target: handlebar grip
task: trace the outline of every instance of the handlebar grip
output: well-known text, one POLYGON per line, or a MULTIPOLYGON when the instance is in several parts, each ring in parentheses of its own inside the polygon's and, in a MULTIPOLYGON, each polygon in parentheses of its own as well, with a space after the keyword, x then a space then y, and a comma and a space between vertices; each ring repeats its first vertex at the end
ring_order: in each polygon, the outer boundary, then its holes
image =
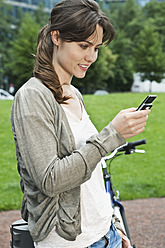
POLYGON ((118 149, 118 153, 120 151, 126 151, 126 153, 130 153, 128 152, 132 149, 135 149, 135 147, 140 145, 148 143, 146 141, 146 139, 143 139, 138 141, 133 142, 129 142, 118 149))
POLYGON ((143 139, 138 141, 133 142, 129 142, 128 145, 129 147, 133 147, 137 146, 148 143, 146 141, 146 139, 143 139))

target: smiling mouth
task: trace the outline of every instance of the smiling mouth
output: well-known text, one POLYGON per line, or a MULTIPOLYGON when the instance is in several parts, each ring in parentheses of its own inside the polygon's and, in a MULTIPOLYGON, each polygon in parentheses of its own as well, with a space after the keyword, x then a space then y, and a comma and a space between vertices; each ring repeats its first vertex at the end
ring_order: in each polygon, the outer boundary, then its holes
POLYGON ((79 66, 83 71, 87 71, 87 70, 89 66, 87 65, 85 65, 79 64, 79 66))

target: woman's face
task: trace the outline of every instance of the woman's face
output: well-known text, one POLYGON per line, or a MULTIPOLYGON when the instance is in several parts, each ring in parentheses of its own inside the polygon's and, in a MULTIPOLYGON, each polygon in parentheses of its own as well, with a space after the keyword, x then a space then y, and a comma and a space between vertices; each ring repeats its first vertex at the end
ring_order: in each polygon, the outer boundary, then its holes
POLYGON ((103 29, 101 26, 97 25, 96 30, 93 34, 93 35, 88 38, 84 41, 80 42, 65 42, 61 40, 58 36, 57 31, 53 31, 51 34, 52 36, 52 40, 55 45, 54 49, 53 64, 55 68, 57 74, 61 82, 67 84, 65 83, 70 83, 71 80, 73 75, 78 78, 83 78, 86 74, 87 71, 91 64, 95 62, 97 58, 98 54, 98 49, 102 44, 103 33, 103 29))

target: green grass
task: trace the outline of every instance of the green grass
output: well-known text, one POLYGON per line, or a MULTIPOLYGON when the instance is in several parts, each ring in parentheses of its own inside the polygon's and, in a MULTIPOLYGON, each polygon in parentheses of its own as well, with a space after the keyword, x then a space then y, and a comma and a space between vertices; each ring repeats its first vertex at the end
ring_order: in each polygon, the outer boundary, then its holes
POLYGON ((0 104, 0 116, 1 114, 0 123, 0 210, 5 210, 16 209, 20 208, 22 194, 21 193, 19 185, 19 177, 17 171, 17 166, 15 152, 14 140, 13 140, 10 122, 10 111, 12 103, 12 101, 2 101, 1 99, 0 104))
MULTIPOLYGON (((158 97, 155 101, 144 132, 128 140, 129 141, 136 141, 144 138, 147 140, 147 144, 138 149, 146 149, 146 154, 133 154, 130 156, 120 156, 113 161, 111 172, 114 185, 119 189, 121 199, 125 200, 128 199, 147 198, 152 197, 161 197, 165 196, 165 152, 165 113, 164 109, 165 105, 165 93, 158 93, 158 97)), ((146 96, 148 93, 117 93, 104 96, 93 96, 88 95, 84 96, 88 112, 99 131, 122 109, 132 107, 137 107, 146 96)))
MULTIPOLYGON (((133 141, 146 138, 147 144, 142 146, 141 148, 146 150, 146 154, 134 154, 130 156, 123 156, 119 157, 113 162, 112 170, 111 170, 113 182, 120 191, 121 200, 154 197, 161 197, 165 196, 165 168, 164 170, 165 162, 165 158, 164 154, 165 148, 165 118, 164 103, 165 93, 159 93, 157 99, 155 100, 153 108, 148 120, 145 132, 129 140, 133 141)), ((19 184, 19 176, 17 172, 17 166, 15 152, 15 148, 11 130, 10 119, 10 112, 12 101, 0 101, 0 112, 1 116, 0 123, 0 149, 1 153, 0 160, 0 210, 19 209, 21 205, 21 201, 22 195, 19 184)), ((88 112, 91 117, 91 119, 99 131, 122 109, 134 106, 134 107, 138 106, 148 93, 117 93, 104 96, 85 95, 84 98, 88 112)))

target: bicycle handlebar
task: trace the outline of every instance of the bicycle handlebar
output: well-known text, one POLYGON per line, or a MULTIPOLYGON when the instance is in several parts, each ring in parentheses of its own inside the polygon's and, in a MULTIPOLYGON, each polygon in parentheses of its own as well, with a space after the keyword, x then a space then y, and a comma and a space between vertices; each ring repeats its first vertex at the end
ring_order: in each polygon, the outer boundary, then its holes
POLYGON ((135 149, 135 147, 140 145, 148 143, 146 141, 146 139, 143 139, 138 141, 132 142, 126 143, 126 144, 116 149, 119 151, 117 152, 122 151, 126 151, 126 154, 130 154, 129 153, 131 149, 135 149))
POLYGON ((144 153, 146 152, 143 150, 136 150, 135 147, 140 145, 148 143, 146 141, 146 139, 143 139, 138 141, 132 142, 128 142, 125 144, 115 149, 110 155, 106 156, 101 159, 102 167, 105 168, 106 168, 106 165, 105 161, 111 159, 119 152, 125 151, 124 155, 125 154, 131 154, 135 152, 144 153))

